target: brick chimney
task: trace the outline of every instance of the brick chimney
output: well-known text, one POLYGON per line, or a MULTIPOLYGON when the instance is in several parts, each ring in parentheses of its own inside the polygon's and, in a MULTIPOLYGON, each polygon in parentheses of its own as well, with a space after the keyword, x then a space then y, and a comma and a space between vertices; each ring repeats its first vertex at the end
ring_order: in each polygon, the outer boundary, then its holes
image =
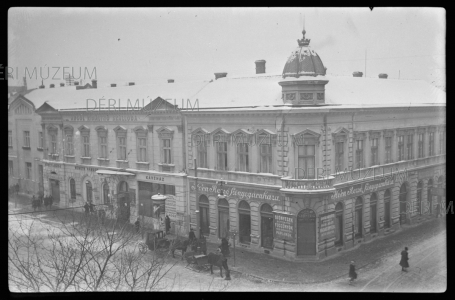
POLYGON ((60 87, 64 87, 66 85, 64 83, 60 83, 60 87))
POLYGON ((112 82, 111 87, 116 87, 116 85, 117 84, 113 83, 112 82))
POLYGON ((92 80, 92 88, 97 88, 97 80, 92 80))
POLYGON ((357 72, 353 72, 353 77, 362 77, 363 76, 363 72, 355 71, 357 72))
POLYGON ((377 76, 382 79, 387 79, 388 77, 388 75, 384 73, 382 73, 377 76))
POLYGON ((50 84, 50 88, 54 88, 56 86, 54 84, 50 84))
POLYGON ((256 62, 255 60, 256 68, 256 74, 262 74, 266 73, 265 68, 266 61, 264 60, 257 60, 256 62))
POLYGON ((168 81, 167 79, 168 83, 174 83, 174 79, 168 79, 168 81))
POLYGON ((216 80, 220 78, 223 78, 227 76, 227 73, 225 72, 222 72, 218 73, 214 73, 215 77, 215 81, 216 80))
POLYGON ((132 86, 136 84, 133 82, 129 82, 129 86, 132 86))

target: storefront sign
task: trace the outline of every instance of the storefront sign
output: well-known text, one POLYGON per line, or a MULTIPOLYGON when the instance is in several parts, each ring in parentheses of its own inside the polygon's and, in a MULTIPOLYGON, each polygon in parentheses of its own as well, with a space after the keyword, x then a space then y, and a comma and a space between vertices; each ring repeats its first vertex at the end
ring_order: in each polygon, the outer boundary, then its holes
POLYGON ((163 181, 164 183, 164 177, 157 176, 151 175, 147 175, 146 174, 145 179, 150 180, 159 181, 163 181))
POLYGON ((399 179, 397 175, 392 178, 383 178, 376 180, 371 181, 357 184, 352 186, 336 189, 334 193, 332 194, 331 199, 333 201, 337 201, 356 197, 365 194, 372 193, 385 188, 393 187, 395 181, 399 179))
MULTIPOLYGON (((265 202, 278 203, 284 200, 284 197, 277 192, 272 192, 264 190, 255 189, 239 187, 231 187, 224 185, 222 189, 215 184, 198 183, 198 192, 201 193, 216 195, 220 194, 223 190, 224 195, 228 197, 235 197, 242 200, 260 200, 265 202)), ((194 182, 190 182, 190 189, 193 193, 197 190, 194 182)))
POLYGON ((275 233, 274 237, 280 239, 290 240, 294 239, 294 229, 295 219, 293 215, 287 214, 278 213, 274 212, 274 221, 275 233))
POLYGON ((87 167, 75 166, 75 168, 74 166, 75 170, 86 171, 92 172, 96 172, 98 169, 99 168, 87 167))
POLYGON ((88 113, 85 115, 75 115, 65 119, 67 120, 65 121, 76 122, 111 122, 109 121, 116 122, 127 122, 131 121, 135 122, 136 121, 141 120, 141 116, 140 116, 133 114, 126 113, 119 115, 112 115, 96 114, 88 113))
POLYGON ((319 219, 320 224, 319 229, 319 239, 321 240, 333 238, 335 235, 335 225, 334 223, 335 215, 332 211, 331 213, 324 214, 320 214, 319 219))

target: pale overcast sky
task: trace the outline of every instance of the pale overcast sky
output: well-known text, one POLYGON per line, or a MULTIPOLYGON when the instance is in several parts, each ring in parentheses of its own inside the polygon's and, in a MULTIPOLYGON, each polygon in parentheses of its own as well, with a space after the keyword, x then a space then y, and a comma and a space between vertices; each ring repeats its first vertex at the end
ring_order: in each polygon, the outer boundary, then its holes
MULTIPOLYGON (((9 67, 18 68, 19 77, 23 78, 25 67, 46 70, 41 76, 47 77, 47 67, 51 68, 51 77, 43 82, 47 88, 51 82, 57 84, 63 81, 50 79, 58 68, 73 67, 77 78, 80 68, 92 71, 95 67, 99 86, 114 83, 121 84, 132 81, 138 84, 164 82, 171 78, 177 81, 212 80, 215 72, 227 72, 228 76, 241 75, 251 75, 255 73, 255 60, 266 59, 266 73, 280 74, 288 57, 297 46, 297 40, 302 37, 303 15, 305 15, 306 38, 311 39, 310 47, 319 54, 329 74, 352 76, 353 71, 365 71, 365 50, 367 50, 367 77, 376 77, 380 73, 388 73, 390 78, 397 78, 400 70, 402 79, 429 79, 445 75, 446 12, 441 8, 376 8, 372 11, 367 8, 147 8, 123 9, 69 8, 11 8, 8 17, 8 33, 9 67)), ((38 79, 27 79, 29 88, 37 87, 41 82, 38 72, 38 79)), ((57 77, 62 78, 61 68, 57 77)))

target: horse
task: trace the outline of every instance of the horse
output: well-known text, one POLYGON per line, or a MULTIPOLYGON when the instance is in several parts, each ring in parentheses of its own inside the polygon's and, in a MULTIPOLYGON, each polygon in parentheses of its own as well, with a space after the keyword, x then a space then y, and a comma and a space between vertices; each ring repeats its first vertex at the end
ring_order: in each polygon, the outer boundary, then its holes
POLYGON ((177 239, 172 243, 170 243, 170 252, 172 253, 172 257, 175 258, 174 254, 175 250, 181 250, 182 252, 182 257, 181 259, 183 260, 184 255, 187 250, 187 246, 188 247, 190 243, 189 239, 185 240, 177 239))
POLYGON ((214 265, 220 268, 220 274, 223 279, 222 267, 223 268, 224 267, 227 276, 229 276, 229 270, 227 264, 227 259, 221 253, 219 254, 215 254, 217 253, 210 252, 208 255, 208 262, 210 265, 210 270, 212 275, 213 273, 213 267, 214 265))

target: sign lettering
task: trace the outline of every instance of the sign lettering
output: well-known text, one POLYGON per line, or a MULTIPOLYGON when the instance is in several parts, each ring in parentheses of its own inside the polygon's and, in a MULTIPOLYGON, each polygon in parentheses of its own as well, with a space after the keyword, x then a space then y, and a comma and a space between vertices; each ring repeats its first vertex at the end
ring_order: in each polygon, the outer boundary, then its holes
POLYGON ((275 235, 276 238, 288 240, 294 239, 294 220, 295 220, 294 216, 287 214, 274 213, 274 217, 275 235))

